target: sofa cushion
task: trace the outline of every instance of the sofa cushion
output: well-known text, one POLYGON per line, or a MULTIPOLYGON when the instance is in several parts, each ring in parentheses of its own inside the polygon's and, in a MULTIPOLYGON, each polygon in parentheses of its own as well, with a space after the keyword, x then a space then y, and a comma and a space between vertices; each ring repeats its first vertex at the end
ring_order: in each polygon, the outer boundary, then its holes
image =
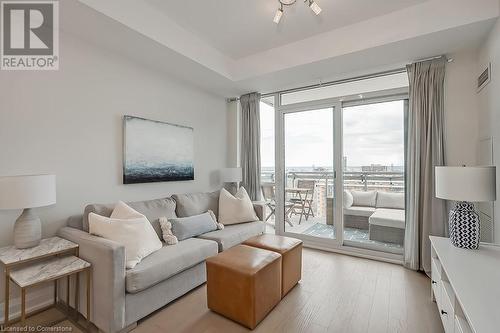
MULTIPOLYGON (((146 217, 152 225, 159 238, 162 239, 162 234, 160 225, 158 219, 161 217, 173 218, 177 217, 175 212, 176 202, 171 198, 164 198, 160 199, 132 202, 126 202, 130 207, 142 214, 146 216, 146 217)), ((115 205, 116 204, 90 204, 85 207, 83 218, 83 231, 89 231, 88 220, 88 216, 90 212, 106 217, 110 217, 115 205)))
POLYGON ((171 230, 174 236, 180 241, 193 237, 198 236, 205 233, 217 230, 218 228, 217 222, 214 215, 210 212, 205 213, 188 217, 168 219, 171 224, 171 230))
POLYGON ((352 190, 351 193, 353 197, 353 206, 357 206, 374 207, 376 206, 377 191, 360 191, 352 190))
POLYGON ((369 225, 373 225, 403 229, 405 228, 405 211, 398 209, 391 209, 379 208, 370 216, 369 221, 369 225))
POLYGON ((376 207, 379 208, 400 209, 404 209, 405 207, 405 197, 404 193, 396 193, 379 191, 377 195, 377 200, 376 207))
POLYGON ((121 219, 105 217, 93 213, 89 213, 89 233, 115 242, 125 247, 125 260, 126 268, 133 268, 145 257, 158 250, 162 247, 162 243, 158 238, 151 225, 145 217, 129 219, 121 219))
POLYGON ((136 293, 146 289, 202 262, 207 258, 218 253, 218 247, 216 242, 202 239, 192 238, 180 242, 176 245, 164 246, 159 250, 145 258, 137 265, 132 269, 126 270, 126 291, 129 293, 136 293))
POLYGON ((218 244, 219 252, 221 252, 236 245, 237 245, 250 238, 262 234, 265 228, 265 224, 261 221, 257 221, 253 222, 224 226, 226 227, 222 230, 213 231, 199 236, 197 237, 199 238, 216 241, 218 244))
POLYGON ((377 210, 373 207, 372 207, 352 206, 348 208, 344 208, 343 212, 345 216, 346 215, 357 216, 365 217, 369 217, 377 210))
POLYGON ((204 213, 210 210, 218 217, 219 194, 219 190, 214 192, 198 193, 180 194, 176 194, 171 197, 176 201, 176 213, 178 217, 187 217, 204 213))
POLYGON ((240 187, 235 195, 233 195, 223 188, 220 192, 219 201, 219 209, 218 222, 226 225, 231 225, 256 221, 260 220, 259 219, 255 212, 253 204, 244 187, 240 187))

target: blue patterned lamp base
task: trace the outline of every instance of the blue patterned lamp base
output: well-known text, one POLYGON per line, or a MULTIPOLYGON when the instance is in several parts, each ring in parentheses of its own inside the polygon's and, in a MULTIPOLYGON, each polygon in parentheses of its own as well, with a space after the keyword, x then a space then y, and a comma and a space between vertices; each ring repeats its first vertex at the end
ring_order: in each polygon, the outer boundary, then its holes
POLYGON ((450 226, 450 239, 453 245, 460 248, 469 249, 478 249, 480 240, 480 228, 479 215, 475 212, 473 204, 468 202, 457 202, 455 208, 451 213, 449 222, 450 226))

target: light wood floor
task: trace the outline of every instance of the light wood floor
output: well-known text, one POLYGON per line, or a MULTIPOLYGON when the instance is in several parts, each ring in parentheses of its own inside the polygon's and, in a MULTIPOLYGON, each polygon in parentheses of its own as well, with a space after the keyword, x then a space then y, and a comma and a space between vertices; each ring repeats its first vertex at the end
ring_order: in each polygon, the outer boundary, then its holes
MULTIPOLYGON (((401 266, 343 255, 308 249, 304 249, 303 264, 303 278, 300 284, 294 288, 254 331, 259 332, 323 332, 443 332, 437 308, 430 298, 430 281, 424 274, 406 270, 401 266)), ((176 301, 152 314, 140 322, 134 333, 170 332, 249 332, 245 328, 208 310, 206 303, 206 288, 205 284, 176 301)))

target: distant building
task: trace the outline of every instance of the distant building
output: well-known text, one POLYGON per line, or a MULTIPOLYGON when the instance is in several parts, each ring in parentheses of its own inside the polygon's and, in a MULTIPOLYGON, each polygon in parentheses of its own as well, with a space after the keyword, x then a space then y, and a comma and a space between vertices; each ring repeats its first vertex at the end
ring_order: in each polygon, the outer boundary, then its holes
POLYGON ((362 166, 361 168, 362 172, 384 172, 388 171, 389 167, 384 165, 376 164, 372 164, 369 166, 362 166))

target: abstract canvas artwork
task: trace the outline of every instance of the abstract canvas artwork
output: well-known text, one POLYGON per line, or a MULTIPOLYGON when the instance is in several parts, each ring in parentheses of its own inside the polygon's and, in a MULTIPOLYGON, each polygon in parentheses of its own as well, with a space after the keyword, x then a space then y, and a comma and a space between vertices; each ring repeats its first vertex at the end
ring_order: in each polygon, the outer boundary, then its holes
POLYGON ((124 116, 124 146, 123 179, 124 184, 173 181, 179 181, 194 180, 194 132, 193 128, 184 126, 130 116, 124 116))

